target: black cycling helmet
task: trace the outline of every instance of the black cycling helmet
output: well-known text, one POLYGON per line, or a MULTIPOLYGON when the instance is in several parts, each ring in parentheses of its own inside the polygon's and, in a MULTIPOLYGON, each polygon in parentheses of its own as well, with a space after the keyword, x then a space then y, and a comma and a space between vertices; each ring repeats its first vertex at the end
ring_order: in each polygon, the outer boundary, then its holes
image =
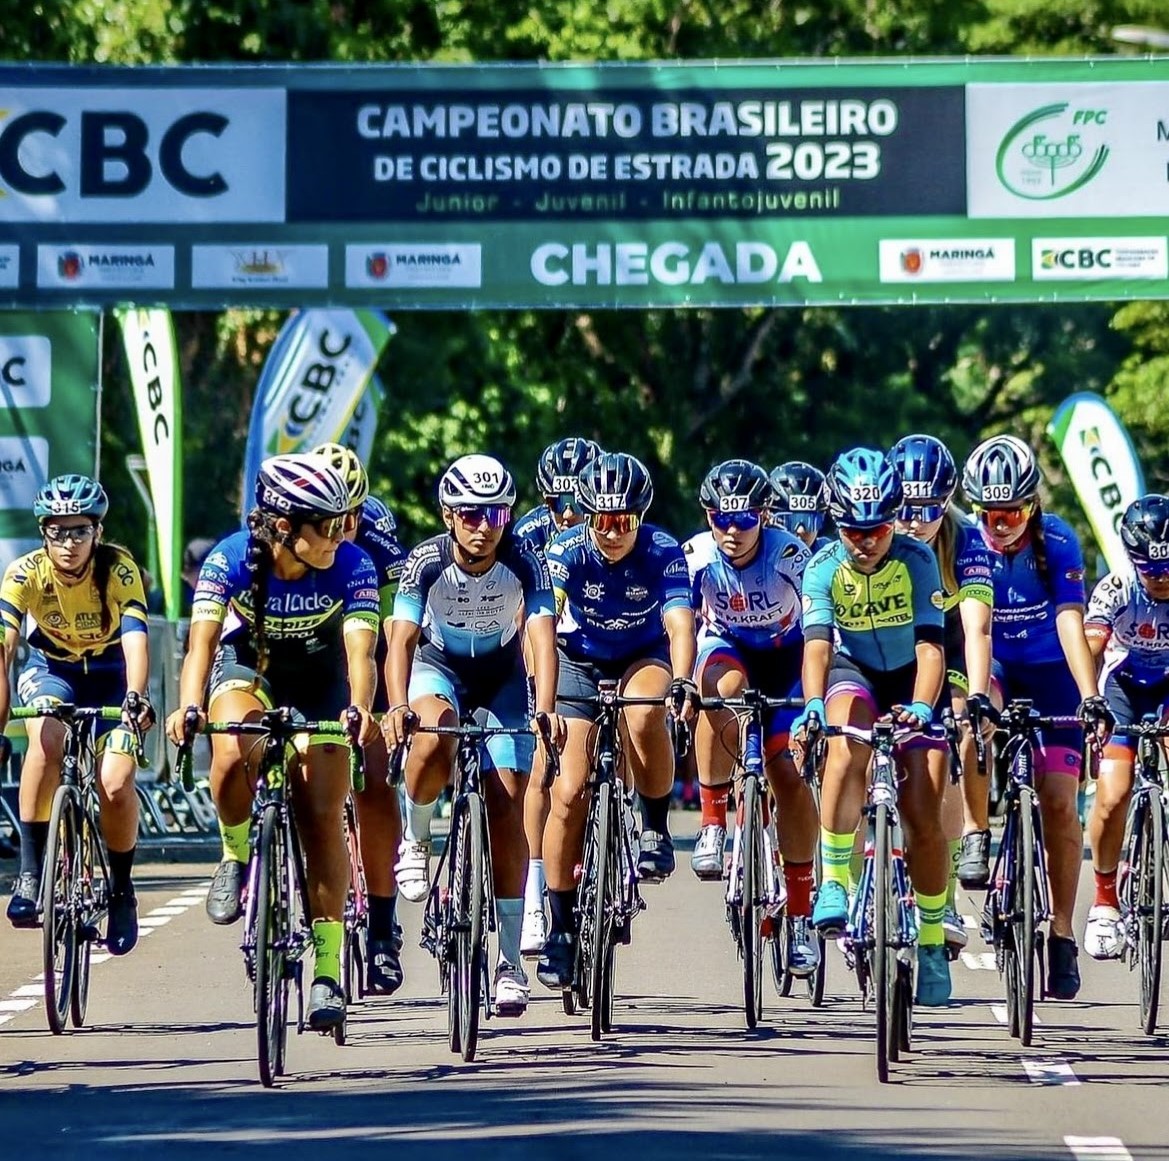
POLYGON ((900 476, 888 457, 877 449, 857 448, 840 455, 830 468, 824 481, 829 513, 839 527, 872 528, 895 519, 903 500, 903 489, 900 476))
POLYGON ((825 513, 827 504, 823 491, 824 474, 811 464, 803 461, 790 461, 776 467, 769 476, 774 496, 772 507, 773 513, 803 515, 809 513, 825 513))
POLYGON ((545 448, 539 459, 536 476, 540 493, 545 496, 554 496, 574 493, 578 477, 585 465, 603 453, 600 445, 591 440, 578 437, 569 437, 558 441, 545 448))
POLYGON ((653 499, 653 486, 648 470, 640 460, 625 453, 603 453, 586 464, 577 481, 577 494, 583 511, 588 514, 607 512, 624 512, 642 514, 650 507, 653 499))
POLYGON ((1140 498, 1129 505, 1123 514, 1119 530, 1127 555, 1134 565, 1150 563, 1169 563, 1169 496, 1153 493, 1140 498))
POLYGON ((732 459, 720 463, 709 472, 699 489, 699 502, 705 510, 728 512, 732 511, 765 510, 770 506, 774 494, 767 474, 763 468, 752 462, 742 459, 732 459))

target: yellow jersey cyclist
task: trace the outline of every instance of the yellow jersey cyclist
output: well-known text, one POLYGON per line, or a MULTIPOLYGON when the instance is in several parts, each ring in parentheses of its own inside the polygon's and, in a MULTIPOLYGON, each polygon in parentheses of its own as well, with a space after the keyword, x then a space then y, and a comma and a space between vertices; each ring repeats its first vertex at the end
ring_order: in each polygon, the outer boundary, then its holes
MULTIPOLYGON (((914 729, 930 724, 945 683, 941 581, 936 557, 928 547, 895 531, 895 521, 903 503, 903 483, 896 469, 881 451, 859 448, 841 455, 826 475, 828 509, 841 539, 817 553, 805 569, 803 587, 804 656, 802 678, 806 707, 792 730, 800 743, 809 718, 867 729, 882 715, 914 729)), ((943 783, 926 759, 934 743, 924 739, 904 744, 899 757, 906 775, 898 796, 919 917, 917 1004, 939 1007, 949 1002, 951 985, 942 924, 947 898, 948 858, 941 822, 943 783)), ((825 934, 840 932, 847 923, 849 904, 849 866, 863 806, 871 749, 846 737, 830 738, 823 774, 821 809, 822 882, 815 901, 812 923, 825 934)))
MULTIPOLYGON (((373 994, 389 995, 398 990, 404 979, 401 963, 401 931, 396 918, 397 886, 392 863, 403 833, 397 790, 388 783, 388 754, 381 730, 365 748, 365 788, 354 796, 361 859, 366 879, 369 929, 367 984, 373 994)), ((377 579, 382 630, 378 635, 376 655, 378 681, 372 707, 378 717, 389 708, 384 676, 389 627, 395 593, 406 554, 396 536, 396 521, 385 503, 370 495, 368 475, 359 455, 351 449, 333 442, 314 447, 313 454, 324 455, 345 480, 351 504, 346 520, 344 537, 366 552, 373 563, 377 579)))
MULTIPOLYGON (((26 613, 32 620, 28 658, 17 683, 24 704, 69 703, 90 707, 123 704, 129 691, 138 694, 142 708, 136 724, 145 729, 153 722, 153 711, 146 696, 149 661, 145 599, 140 571, 126 549, 102 542, 102 523, 110 503, 100 483, 81 474, 54 477, 35 494, 33 507, 43 538, 43 546, 9 564, 0 587, 0 614, 5 626, 5 674, 15 652, 26 613)), ((111 881, 106 942, 109 953, 123 956, 135 946, 138 937, 137 910, 132 878, 138 823, 134 743, 128 716, 122 723, 99 723, 99 794, 102 830, 109 854, 111 881)), ((64 726, 50 718, 27 721, 28 747, 21 773, 19 797, 21 865, 6 915, 15 927, 35 926, 52 799, 59 781, 65 735, 64 726)), ((4 679, 0 724, 7 720, 9 689, 4 679)))
MULTIPOLYGON (((372 741, 378 729, 370 710, 375 689, 374 654, 379 621, 376 577, 369 556, 343 538, 351 497, 343 479, 323 456, 282 454, 263 461, 255 481, 255 507, 248 513, 247 528, 222 540, 204 561, 195 593, 189 647, 180 678, 180 707, 199 708, 199 718, 237 722, 257 719, 265 708, 288 705, 308 720, 345 719, 347 706, 360 712, 362 745, 372 741)), ((306 736, 289 779, 296 824, 304 845, 316 966, 306 1013, 310 1028, 326 1031, 345 1020, 345 999, 339 980, 344 908, 349 884, 349 864, 343 836, 343 808, 350 786, 346 747, 306 736)), ((215 734, 212 741, 211 792, 219 817, 224 853, 207 896, 207 913, 215 924, 238 920, 249 852, 250 817, 262 739, 215 734)), ((167 719, 170 740, 181 741, 187 709, 180 708, 167 719)))
MULTIPOLYGON (((390 709, 382 720, 388 743, 396 747, 404 741, 407 715, 412 712, 423 726, 456 726, 461 713, 474 712, 486 725, 517 729, 533 724, 521 642, 526 631, 531 660, 535 713, 554 714, 557 673, 552 592, 543 556, 517 543, 508 528, 517 492, 512 474, 494 457, 476 454, 458 458, 439 480, 439 499, 446 532, 415 545, 407 557, 393 611, 386 675, 390 709)), ((496 736, 486 742, 485 791, 498 924, 499 952, 493 991, 496 1015, 515 1017, 527 1010, 530 984, 520 962, 523 892, 528 854, 523 823, 525 788, 533 762, 535 738, 529 734, 496 736)), ((425 899, 430 889, 431 824, 438 796, 450 778, 456 745, 454 737, 420 733, 414 737, 405 767, 406 799, 405 830, 395 871, 402 896, 415 903, 425 899)))

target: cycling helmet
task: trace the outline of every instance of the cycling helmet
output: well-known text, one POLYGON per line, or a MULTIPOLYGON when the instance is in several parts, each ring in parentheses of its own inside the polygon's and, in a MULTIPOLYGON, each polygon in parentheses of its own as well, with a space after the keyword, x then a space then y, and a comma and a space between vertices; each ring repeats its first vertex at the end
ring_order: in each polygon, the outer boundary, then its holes
POLYGON ((396 517, 390 508, 382 501, 376 497, 370 495, 365 501, 362 507, 362 514, 364 518, 371 522, 382 532, 386 534, 394 534, 396 530, 396 517))
POLYGON ((888 457, 876 449, 858 448, 842 454, 832 465, 825 478, 825 489, 829 514, 839 526, 864 529, 874 527, 895 519, 903 499, 903 490, 900 476, 888 457))
POLYGON ((941 441, 931 435, 915 434, 903 438, 894 445, 889 454, 889 459, 902 478, 906 503, 925 503, 944 504, 949 501, 957 485, 957 469, 951 453, 941 441))
POLYGON ((790 514, 823 513, 826 509, 826 500, 823 490, 825 475, 812 465, 802 461, 790 461, 775 468, 770 475, 770 482, 774 496, 772 508, 773 513, 790 514))
POLYGON ((1169 497, 1161 494, 1149 494, 1129 504, 1122 517, 1119 532, 1127 554, 1135 566, 1155 562, 1169 562, 1169 497))
POLYGON ((540 457, 537 467, 537 485, 542 495, 549 496, 573 493, 580 473, 586 464, 602 453, 602 449, 595 441, 577 437, 568 437, 546 447, 540 457))
POLYGON ((354 450, 334 442, 326 442, 314 448, 311 454, 323 456, 340 473, 349 491, 351 508, 356 508, 364 503, 369 494, 369 485, 367 472, 360 458, 354 450))
POLYGON ((653 498, 653 486, 648 470, 640 460, 625 453, 603 453, 586 465, 578 479, 577 492, 584 513, 618 512, 643 514, 651 505, 653 498))
POLYGON ((1015 436, 1003 434, 989 438, 976 447, 966 462, 963 474, 963 489, 971 502, 979 505, 1000 504, 1017 504, 1032 498, 1038 493, 1040 482, 1040 472, 1034 452, 1024 441, 1015 436))
POLYGON ((767 474, 762 467, 744 459, 732 459, 719 464, 708 473, 699 490, 699 501, 703 508, 709 511, 727 512, 767 509, 772 501, 773 491, 767 474))
POLYGON ((499 460, 487 455, 472 454, 459 457, 444 473, 439 482, 439 500, 444 507, 453 508, 462 506, 499 505, 511 507, 515 504, 517 494, 515 482, 511 474, 499 460))
POLYGON ((107 513, 109 505, 108 496, 100 483, 85 475, 71 473, 57 476, 50 480, 37 491, 33 503, 34 514, 40 523, 51 517, 71 515, 83 515, 91 517, 99 523, 107 513))
POLYGON ((313 454, 286 454, 270 457, 262 462, 255 483, 255 503, 261 510, 277 515, 311 520, 344 515, 352 509, 349 490, 343 477, 324 457, 313 454))

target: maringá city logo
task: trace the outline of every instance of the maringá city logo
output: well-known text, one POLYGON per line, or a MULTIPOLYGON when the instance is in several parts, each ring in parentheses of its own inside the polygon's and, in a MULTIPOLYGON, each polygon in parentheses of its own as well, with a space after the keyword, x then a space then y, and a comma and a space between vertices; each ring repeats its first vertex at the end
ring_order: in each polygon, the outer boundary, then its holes
POLYGON ((1110 154, 1105 132, 1108 110, 1077 107, 1073 109, 1069 102, 1059 102, 1035 109, 1017 121, 1004 136, 996 155, 996 173, 1004 187, 1017 196, 1030 200, 1045 201, 1064 197, 1084 187, 1100 173, 1110 154))

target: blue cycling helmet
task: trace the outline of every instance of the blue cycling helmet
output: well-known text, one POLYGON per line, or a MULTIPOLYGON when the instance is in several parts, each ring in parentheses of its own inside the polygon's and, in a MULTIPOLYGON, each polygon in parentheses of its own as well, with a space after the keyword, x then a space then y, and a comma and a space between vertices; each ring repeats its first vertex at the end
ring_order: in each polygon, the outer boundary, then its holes
POLYGON ((546 496, 565 494, 574 494, 577 480, 584 467, 603 452, 595 441, 580 437, 568 437, 546 447, 542 453, 537 466, 537 485, 541 493, 546 496))
POLYGON ((108 496, 100 483, 85 475, 71 473, 54 477, 39 489, 34 498, 33 505, 34 515, 40 523, 50 518, 71 515, 86 515, 99 523, 107 513, 109 505, 108 496))
POLYGON ((396 517, 390 508, 379 498, 372 496, 368 496, 362 506, 362 517, 376 526, 378 530, 388 535, 396 533, 396 517))
POLYGON ((898 441, 891 450, 888 458, 901 476, 905 503, 945 505, 952 497, 958 482, 958 475, 954 459, 945 445, 935 437, 923 434, 913 434, 898 441))
POLYGON ((894 520, 903 501, 903 488, 900 476, 890 459, 878 449, 858 448, 841 454, 826 474, 825 487, 829 513, 838 526, 865 529, 894 520))

